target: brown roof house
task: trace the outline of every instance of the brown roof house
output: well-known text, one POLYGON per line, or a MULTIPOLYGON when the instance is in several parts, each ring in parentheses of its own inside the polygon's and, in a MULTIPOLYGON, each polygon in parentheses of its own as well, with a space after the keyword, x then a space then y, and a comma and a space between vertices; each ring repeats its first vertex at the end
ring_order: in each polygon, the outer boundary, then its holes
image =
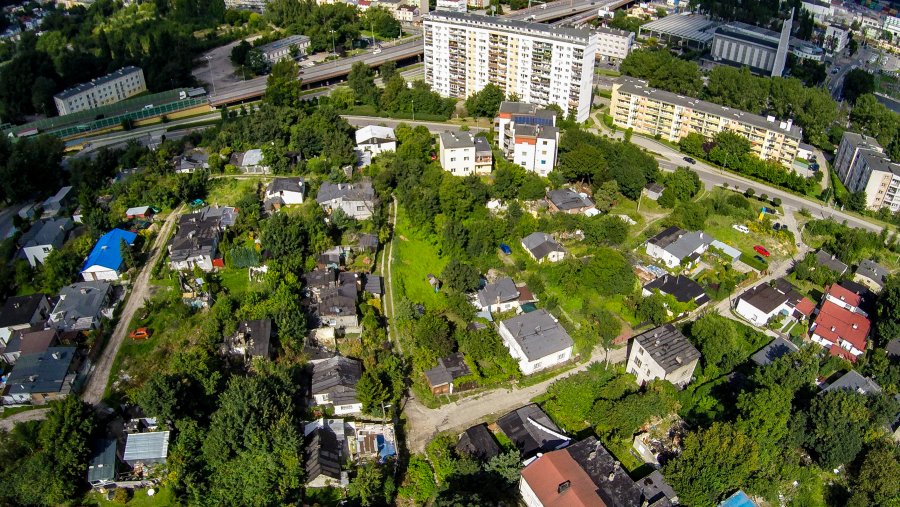
POLYGON ((457 352, 447 357, 437 359, 437 366, 426 371, 424 373, 432 393, 436 395, 447 394, 452 394, 459 390, 454 382, 458 379, 472 374, 465 361, 462 353, 457 352))

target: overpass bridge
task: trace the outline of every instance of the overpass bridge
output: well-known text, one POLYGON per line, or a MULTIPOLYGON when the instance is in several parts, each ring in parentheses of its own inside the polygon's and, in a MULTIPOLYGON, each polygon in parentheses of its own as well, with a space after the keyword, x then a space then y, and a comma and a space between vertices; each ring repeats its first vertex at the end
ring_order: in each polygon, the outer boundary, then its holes
MULTIPOLYGON (((377 67, 388 61, 403 62, 418 60, 424 52, 424 45, 420 36, 398 45, 384 48, 377 54, 373 51, 347 58, 319 64, 312 67, 301 69, 299 76, 306 88, 331 84, 341 81, 349 72, 354 63, 363 62, 372 67, 377 67)), ((609 3, 626 2, 634 0, 558 0, 529 8, 516 11, 499 17, 508 19, 544 22, 562 19, 574 16, 583 16, 587 12, 593 12, 595 18, 598 9, 609 3)), ((243 102, 260 98, 265 90, 267 77, 263 76, 238 83, 228 87, 221 87, 209 96, 210 106, 216 107, 243 102)))

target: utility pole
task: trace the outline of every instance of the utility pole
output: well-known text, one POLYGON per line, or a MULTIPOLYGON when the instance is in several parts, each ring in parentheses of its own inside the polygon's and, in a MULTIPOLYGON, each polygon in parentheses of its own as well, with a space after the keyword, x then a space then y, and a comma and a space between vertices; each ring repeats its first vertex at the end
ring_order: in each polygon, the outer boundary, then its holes
POLYGON ((216 95, 216 92, 214 80, 214 75, 212 71, 212 67, 211 63, 212 59, 212 56, 208 54, 205 58, 208 62, 209 72, 210 74, 211 84, 213 88, 213 95, 216 95))
POLYGON ((332 37, 333 47, 333 53, 336 57, 337 55, 336 51, 335 36, 335 30, 331 29, 330 32, 332 37))

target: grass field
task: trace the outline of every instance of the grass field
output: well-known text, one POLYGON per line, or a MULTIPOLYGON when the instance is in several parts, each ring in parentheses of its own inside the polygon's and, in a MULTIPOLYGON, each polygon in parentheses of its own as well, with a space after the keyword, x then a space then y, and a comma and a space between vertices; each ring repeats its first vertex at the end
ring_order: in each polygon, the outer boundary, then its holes
POLYGON ((259 180, 255 179, 218 178, 211 180, 207 199, 206 200, 208 204, 213 205, 232 206, 245 194, 254 191, 259 180))
POLYGON ((231 295, 239 297, 247 291, 250 286, 250 282, 247 268, 227 268, 219 271, 218 274, 222 286, 226 288, 231 295))
POLYGON ((397 291, 398 299, 404 296, 413 301, 431 307, 442 305, 444 299, 434 292, 428 281, 427 275, 432 274, 439 277, 444 267, 449 260, 439 256, 438 247, 428 238, 423 234, 413 229, 402 208, 398 208, 398 213, 395 231, 395 248, 392 269, 392 282, 397 291))
MULTIPOLYGON (((173 506, 180 505, 171 489, 164 487, 154 487, 154 496, 149 496, 146 488, 135 490, 133 497, 124 505, 134 507, 144 507, 173 506)), ((99 493, 92 492, 85 496, 83 505, 88 506, 109 507, 123 505, 112 501, 108 501, 99 493)))

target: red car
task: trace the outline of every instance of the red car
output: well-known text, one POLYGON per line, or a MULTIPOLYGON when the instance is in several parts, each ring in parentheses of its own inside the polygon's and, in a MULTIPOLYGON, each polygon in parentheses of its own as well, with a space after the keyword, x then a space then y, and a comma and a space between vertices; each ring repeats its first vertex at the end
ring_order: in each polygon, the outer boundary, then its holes
POLYGON ((770 252, 763 247, 764 246, 757 245, 755 247, 754 245, 754 250, 760 254, 765 257, 769 257, 770 256, 770 252))
POLYGON ((132 331, 129 335, 130 338, 134 340, 141 340, 149 338, 151 333, 146 327, 141 327, 132 331))

